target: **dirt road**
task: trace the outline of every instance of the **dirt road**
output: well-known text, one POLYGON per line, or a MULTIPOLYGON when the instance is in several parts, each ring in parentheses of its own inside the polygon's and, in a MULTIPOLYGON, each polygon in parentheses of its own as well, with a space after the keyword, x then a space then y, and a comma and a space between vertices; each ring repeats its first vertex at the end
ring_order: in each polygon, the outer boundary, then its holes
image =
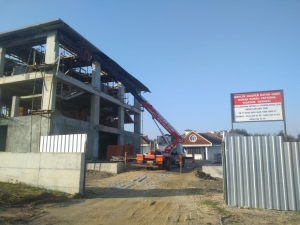
POLYGON ((223 201, 222 184, 222 180, 207 180, 201 179, 196 175, 196 170, 186 167, 180 175, 178 168, 175 168, 169 172, 158 170, 146 170, 130 171, 117 175, 111 176, 107 174, 98 172, 88 172, 86 192, 88 197, 87 199, 77 199, 61 203, 51 203, 40 205, 33 209, 36 213, 28 222, 21 222, 16 224, 96 224, 111 224, 115 225, 122 224, 138 225, 147 224, 230 224, 280 224, 284 223, 289 224, 297 224, 300 220, 300 216, 299 212, 284 212, 271 210, 255 209, 242 209, 226 206, 223 201))

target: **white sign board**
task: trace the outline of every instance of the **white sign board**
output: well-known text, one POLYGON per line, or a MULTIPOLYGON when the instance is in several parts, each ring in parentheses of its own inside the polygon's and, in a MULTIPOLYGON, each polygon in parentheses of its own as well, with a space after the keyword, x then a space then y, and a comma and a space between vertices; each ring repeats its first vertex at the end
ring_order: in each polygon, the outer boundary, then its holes
POLYGON ((232 114, 233 122, 248 122, 271 121, 275 121, 284 120, 283 107, 283 93, 281 89, 277 91, 266 91, 262 92, 242 93, 231 94, 232 110, 232 114))

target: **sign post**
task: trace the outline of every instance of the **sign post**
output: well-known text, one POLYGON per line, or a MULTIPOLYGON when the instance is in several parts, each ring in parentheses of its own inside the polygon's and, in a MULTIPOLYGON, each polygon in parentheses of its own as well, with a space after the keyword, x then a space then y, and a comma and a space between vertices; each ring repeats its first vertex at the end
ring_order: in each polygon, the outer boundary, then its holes
POLYGON ((256 122, 279 121, 284 121, 284 128, 285 138, 287 134, 286 131, 286 126, 284 109, 284 105, 283 90, 274 90, 272 91, 251 92, 241 93, 237 93, 231 94, 231 98, 232 128, 233 130, 233 123, 246 122, 256 122))

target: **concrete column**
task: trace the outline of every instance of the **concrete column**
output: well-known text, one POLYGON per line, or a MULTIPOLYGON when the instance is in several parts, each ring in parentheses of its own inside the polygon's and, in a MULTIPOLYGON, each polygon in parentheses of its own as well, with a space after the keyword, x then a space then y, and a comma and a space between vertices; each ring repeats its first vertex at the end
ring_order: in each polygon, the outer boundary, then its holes
MULTIPOLYGON (((137 144, 139 147, 136 151, 136 153, 140 153, 141 151, 141 137, 140 139, 141 133, 141 115, 140 113, 136 113, 135 115, 134 113, 134 133, 138 134, 139 135, 137 140, 137 144)), ((141 108, 141 103, 140 105, 139 101, 134 98, 134 107, 140 110, 141 108)))
POLYGON ((100 97, 96 95, 92 95, 91 100, 91 107, 90 124, 90 128, 88 142, 88 151, 87 153, 88 159, 98 159, 99 139, 99 132, 95 130, 95 126, 98 125, 99 125, 100 107, 100 97))
POLYGON ((19 96, 13 96, 12 98, 11 113, 11 117, 17 117, 18 115, 19 104, 20 98, 19 96))
POLYGON ((4 75, 4 69, 5 57, 6 49, 4 47, 0 46, 0 77, 3 77, 4 75))
POLYGON ((208 149, 209 148, 205 147, 206 156, 206 160, 208 160, 209 159, 208 154, 208 149))
POLYGON ((56 31, 47 36, 46 44, 46 48, 45 63, 48 64, 53 64, 59 55, 59 42, 57 37, 57 33, 56 31))
POLYGON ((101 68, 101 64, 97 61, 93 61, 92 66, 92 87, 99 91, 101 91, 101 83, 100 76, 101 68))
MULTIPOLYGON (((138 114, 134 114, 134 133, 142 134, 141 133, 141 115, 139 112, 138 114)), ((134 107, 140 109, 141 107, 140 108, 140 104, 134 97, 134 107)))
POLYGON ((99 123, 100 106, 100 97, 96 95, 92 95, 91 100, 91 108, 90 123, 94 125, 98 125, 99 123))
MULTIPOLYGON (((120 134, 118 136, 118 143, 119 145, 123 145, 124 143, 124 124, 125 110, 123 106, 119 106, 118 109, 118 128, 120 132, 120 134)), ((124 103, 124 101, 125 87, 121 84, 123 83, 119 82, 119 87, 118 98, 120 101, 120 102, 124 103)))
POLYGON ((2 112, 2 105, 1 100, 2 102, 1 97, 1 86, 0 89, 0 116, 2 112))
POLYGON ((118 109, 118 128, 120 132, 120 134, 118 136, 118 144, 121 145, 125 144, 124 141, 124 124, 125 110, 123 106, 119 106, 118 109))
POLYGON ((44 84, 42 90, 42 102, 41 109, 44 110, 48 110, 55 111, 56 92, 56 88, 57 84, 55 76, 51 75, 45 75, 44 84))
POLYGON ((123 104, 124 102, 125 92, 125 88, 120 81, 118 84, 119 85, 118 94, 118 98, 123 104))
POLYGON ((87 158, 90 160, 97 160, 98 158, 98 152, 99 146, 98 148, 99 142, 99 132, 96 131, 91 124, 90 130, 88 136, 88 145, 87 158))
MULTIPOLYGON (((91 108, 90 123, 90 127, 88 143, 89 147, 88 148, 88 159, 92 159, 97 160, 99 155, 98 151, 99 147, 99 132, 95 130, 95 125, 99 125, 100 109, 100 97, 96 95, 92 95, 91 100, 91 108)), ((94 89, 100 91, 101 89, 101 79, 100 81, 101 64, 97 61, 93 61, 92 64, 92 80, 91 84, 94 89)))

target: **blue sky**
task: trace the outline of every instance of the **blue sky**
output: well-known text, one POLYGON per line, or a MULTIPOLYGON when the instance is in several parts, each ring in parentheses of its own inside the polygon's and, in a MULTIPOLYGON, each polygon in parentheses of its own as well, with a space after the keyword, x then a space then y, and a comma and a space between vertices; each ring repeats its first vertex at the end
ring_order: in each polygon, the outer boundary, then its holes
MULTIPOLYGON (((1 9, 0 20, 0 32, 6 31, 56 18, 60 18, 109 56, 148 87, 152 93, 143 93, 144 97, 182 134, 186 128, 201 132, 231 129, 230 93, 246 92, 283 89, 284 93, 287 133, 296 136, 300 131, 300 0, 278 1, 240 1, 162 0, 140 1, 136 0, 120 1, 65 0, 67 1, 45 0, 34 1, 30 0, 0 0, 1 9)), ((278 122, 235 123, 233 128, 243 128, 252 133, 273 133, 283 130, 283 121, 278 122)), ((148 112, 144 112, 142 129, 151 139, 160 134, 148 112)))

